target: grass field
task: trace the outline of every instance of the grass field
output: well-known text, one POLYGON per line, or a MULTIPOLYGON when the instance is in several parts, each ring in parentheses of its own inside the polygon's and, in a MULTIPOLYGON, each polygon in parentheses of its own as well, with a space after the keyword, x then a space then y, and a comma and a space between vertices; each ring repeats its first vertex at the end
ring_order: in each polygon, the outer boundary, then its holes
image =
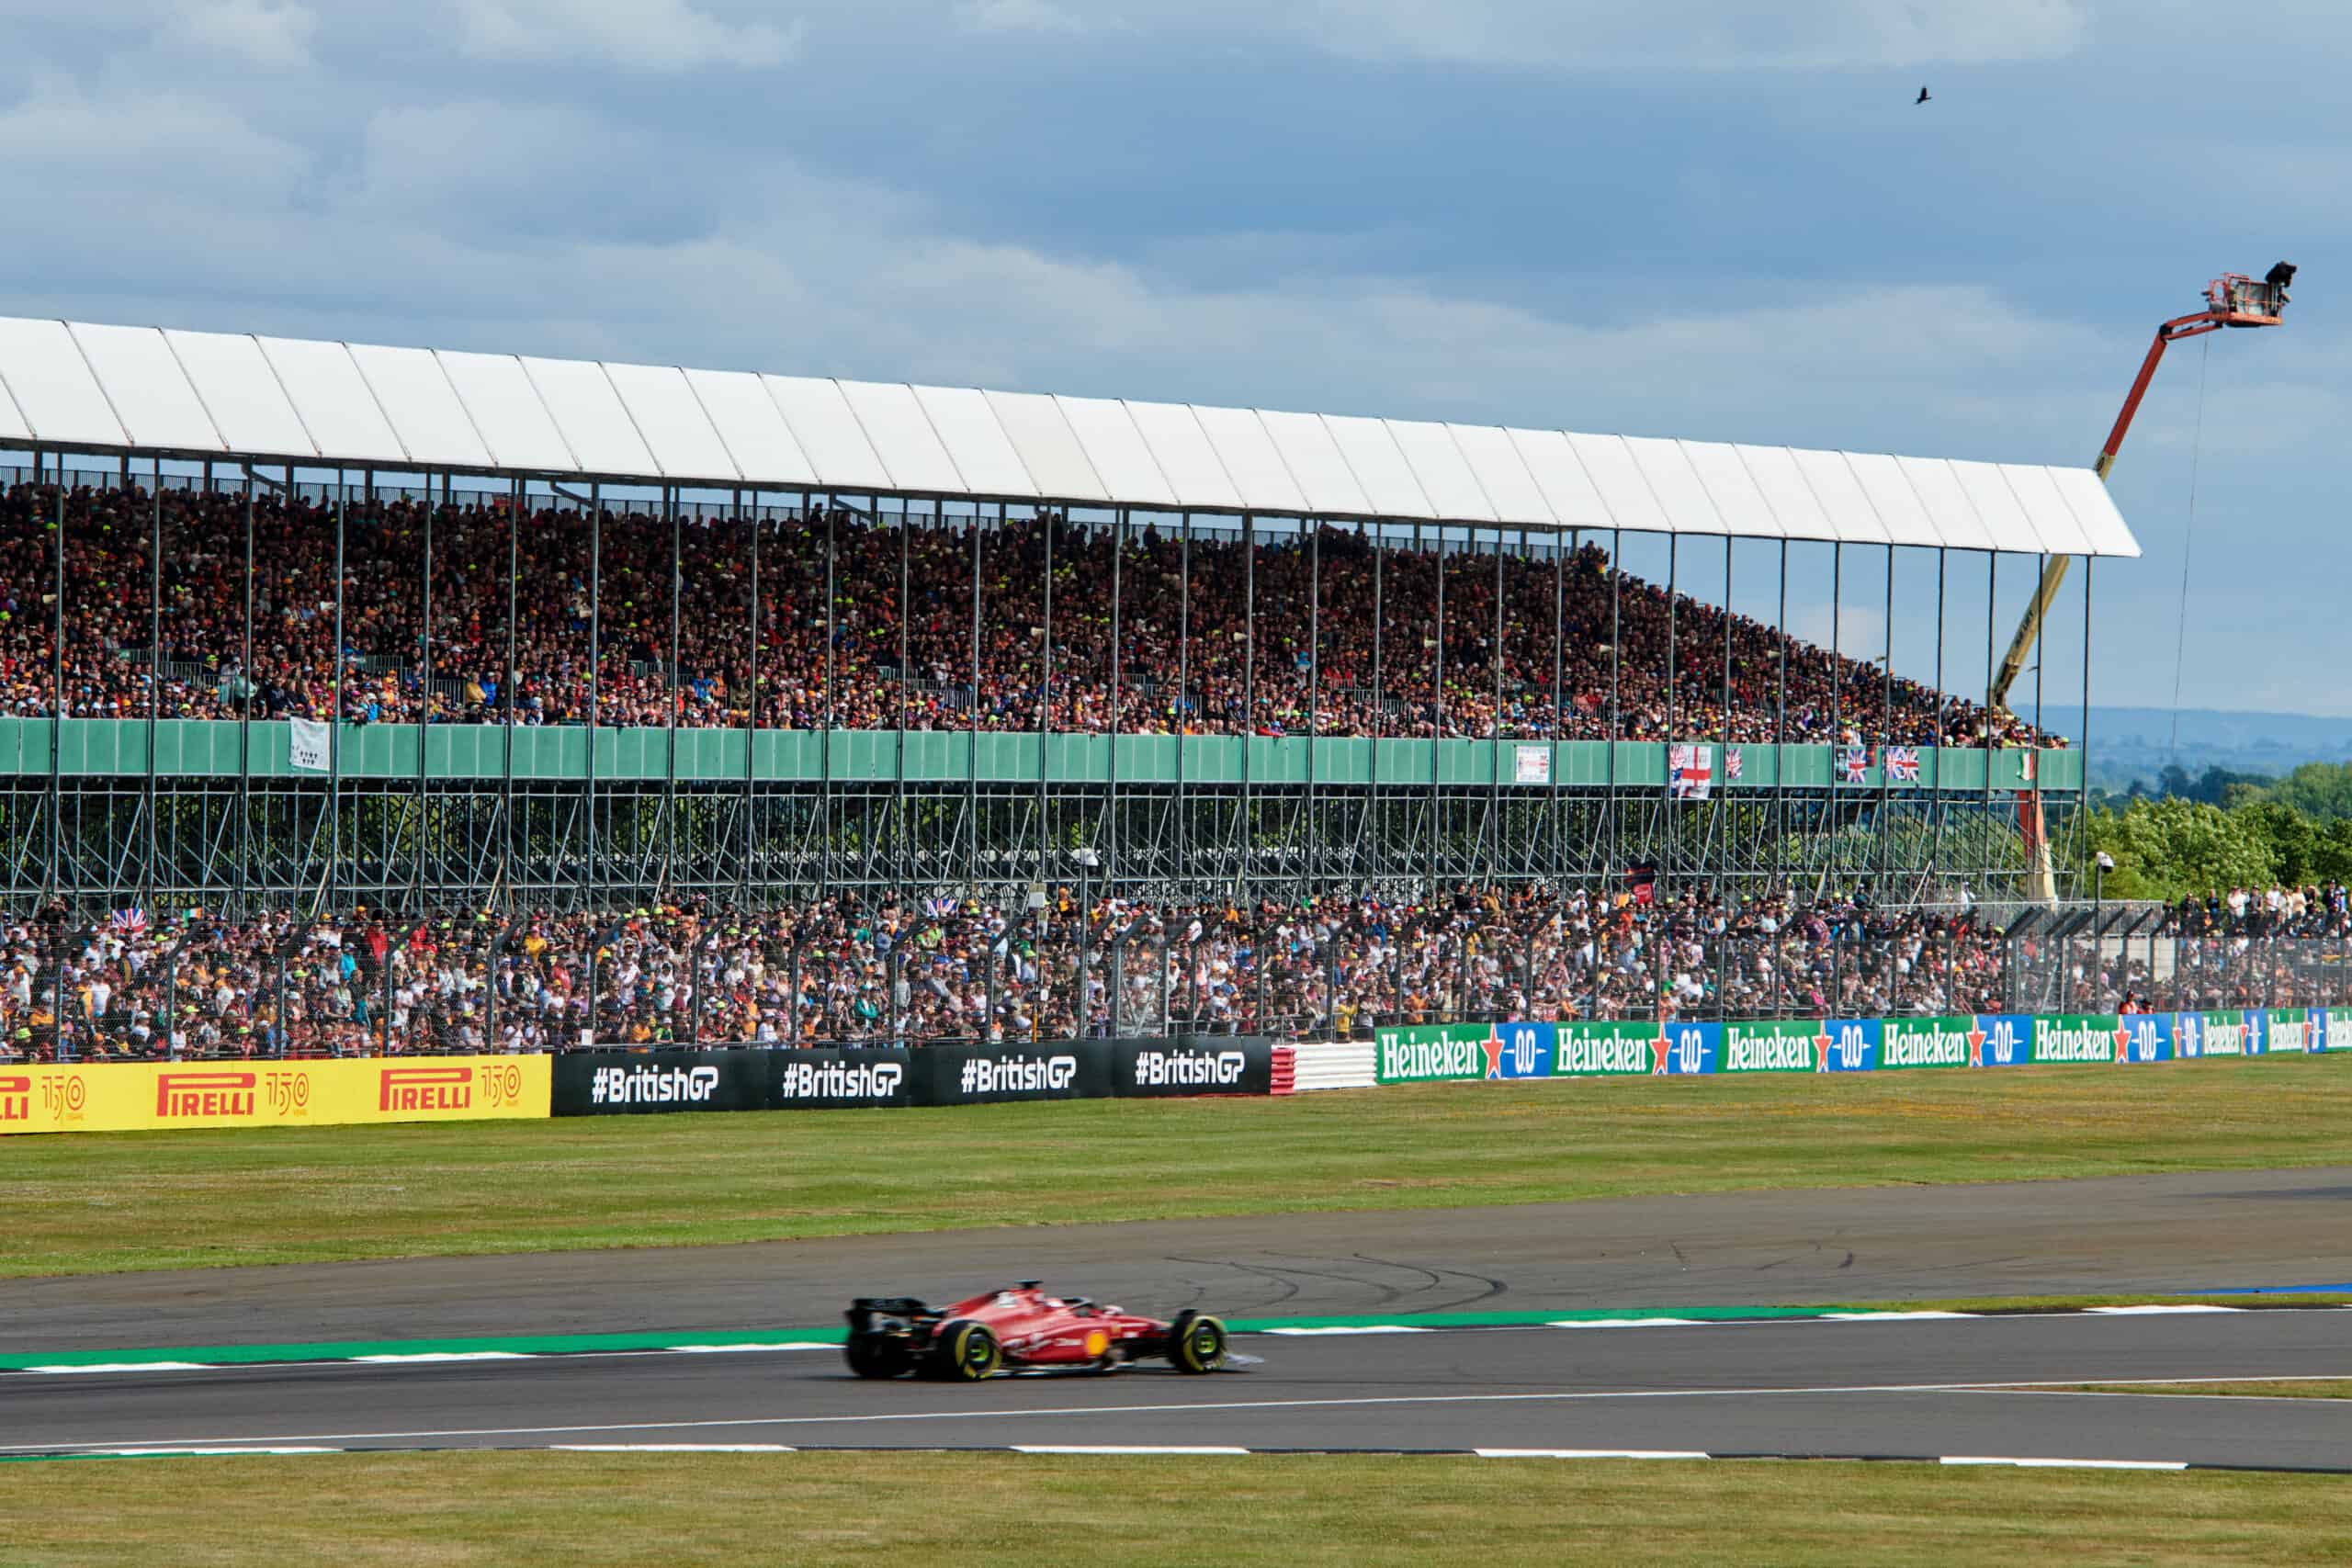
POLYGON ((1322 1564, 1744 1563, 1995 1565, 2058 1561, 2168 1565, 2343 1562, 2352 1555, 2352 1488, 2329 1476, 1984 1469, 1827 1462, 1591 1461, 1364 1457, 1142 1458, 918 1454, 644 1455, 484 1453, 83 1461, 0 1465, 0 1563, 15 1568, 172 1563, 188 1568, 329 1561, 353 1568, 533 1563, 537 1568, 644 1563, 940 1564, 1006 1560, 1035 1568, 1120 1564, 1295 1568, 1322 1564))
POLYGON ((2352 1162, 2352 1073, 2342 1059, 2298 1056, 2124 1072, 2076 1066, 1971 1072, 1430 1086, 1255 1100, 1098 1101, 899 1111, 662 1117, 402 1127, 7 1138, 0 1144, 0 1201, 12 1217, 0 1277, 214 1265, 718 1242, 972 1226, 1536 1201, 1633 1193, 1970 1181, 2352 1162))

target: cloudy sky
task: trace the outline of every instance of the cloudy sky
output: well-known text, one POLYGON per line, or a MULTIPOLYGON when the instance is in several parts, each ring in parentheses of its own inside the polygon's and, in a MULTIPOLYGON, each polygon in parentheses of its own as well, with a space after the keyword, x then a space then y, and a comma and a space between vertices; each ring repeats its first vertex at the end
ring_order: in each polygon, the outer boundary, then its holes
MULTIPOLYGON (((2190 309, 2208 277, 2291 257, 2306 273, 2286 331, 2217 335, 2174 351, 2118 471, 2117 494, 2149 555, 2097 571, 2092 701, 2168 705, 2196 475, 2184 703, 2352 714, 2352 619, 2336 608, 2346 557, 2329 430, 2343 423, 2347 142, 2352 11, 2285 0, 2234 19, 2189 0, 0 0, 0 312, 1010 388, 2038 461, 2088 462, 2158 320, 2190 309)), ((1883 556, 1848 552, 1839 629, 1847 647, 1874 653, 1885 635, 1883 556)), ((1981 684, 1985 587, 1976 558, 1948 584, 1953 685, 1981 684)), ((1896 563, 1897 665, 1931 673, 1934 566, 1896 563)), ((2048 654, 2049 701, 2080 701, 2079 574, 2048 654)), ((1827 550, 1792 562, 1792 620, 1827 637, 1827 550)), ((1735 600, 1769 607, 1776 558, 1759 544, 1735 562, 1735 600)), ((2005 563, 2002 637, 2030 567, 2005 563)), ((1719 558, 1686 580, 1722 593, 1719 558)))

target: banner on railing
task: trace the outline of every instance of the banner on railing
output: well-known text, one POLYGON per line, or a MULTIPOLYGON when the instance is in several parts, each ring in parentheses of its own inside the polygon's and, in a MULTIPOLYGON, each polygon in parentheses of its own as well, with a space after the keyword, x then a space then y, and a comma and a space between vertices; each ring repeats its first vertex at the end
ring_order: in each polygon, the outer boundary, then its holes
POLYGON ((328 724, 301 718, 291 718, 288 722, 288 765, 293 770, 324 773, 330 771, 332 764, 332 733, 328 724))

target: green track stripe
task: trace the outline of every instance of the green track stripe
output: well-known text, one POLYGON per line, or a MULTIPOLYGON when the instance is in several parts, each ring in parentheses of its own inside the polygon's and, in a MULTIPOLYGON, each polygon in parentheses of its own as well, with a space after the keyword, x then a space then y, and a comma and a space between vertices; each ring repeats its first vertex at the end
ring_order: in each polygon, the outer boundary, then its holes
MULTIPOLYGON (((164 1348, 15 1353, 0 1356, 0 1371, 29 1368, 175 1362, 227 1365, 350 1360, 364 1357, 481 1353, 549 1355, 671 1349, 685 1346, 745 1346, 784 1342, 835 1344, 845 1338, 845 1327, 831 1326, 710 1333, 657 1332, 164 1348)), ((1234 1332, 1402 1325, 1436 1328, 1534 1326, 1561 1322, 1608 1322, 1667 1316, 1701 1321, 1817 1318, 1838 1308, 1687 1307, 1636 1310, 1319 1315, 1234 1318, 1227 1325, 1234 1332)))

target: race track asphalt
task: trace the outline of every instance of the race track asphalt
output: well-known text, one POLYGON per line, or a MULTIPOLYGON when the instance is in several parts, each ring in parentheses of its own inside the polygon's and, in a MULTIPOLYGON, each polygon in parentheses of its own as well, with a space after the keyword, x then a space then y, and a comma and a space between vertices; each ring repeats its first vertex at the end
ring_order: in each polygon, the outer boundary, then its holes
POLYGON ((1464 1330, 1326 1337, 1239 1337, 1262 1364, 1208 1379, 1140 1369, 1106 1376, 1001 1378, 978 1386, 854 1381, 833 1350, 595 1355, 522 1360, 9 1377, 0 1383, 0 1452, 202 1447, 428 1448, 754 1444, 798 1447, 998 1448, 1008 1446, 1601 1450, 1923 1458, 1950 1456, 2352 1469, 2352 1402, 2072 1393, 1997 1387, 2167 1378, 2244 1379, 2352 1375, 2352 1309, 2169 1315, 2041 1315, 1885 1321, 1766 1321, 1675 1327, 1464 1330))
POLYGON ((1952 1186, 1768 1191, 1594 1200, 1575 1203, 1306 1214, 883 1235, 716 1247, 401 1260, 0 1281, 0 1351, 639 1331, 729 1331, 833 1323, 851 1296, 910 1292, 940 1300, 1024 1277, 1165 1315, 1190 1304, 1232 1316, 1857 1303, 1999 1295, 2175 1293, 2352 1282, 2352 1167, 1952 1186))

